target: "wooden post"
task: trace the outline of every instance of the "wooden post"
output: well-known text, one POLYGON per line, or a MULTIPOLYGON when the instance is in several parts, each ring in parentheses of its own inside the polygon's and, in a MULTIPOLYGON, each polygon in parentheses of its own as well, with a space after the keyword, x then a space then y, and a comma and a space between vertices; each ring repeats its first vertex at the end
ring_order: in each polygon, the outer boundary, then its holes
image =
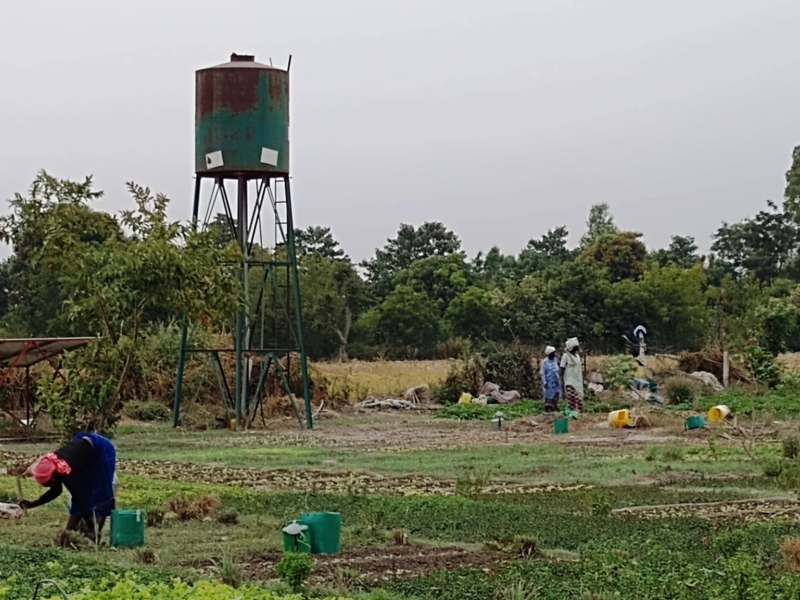
POLYGON ((727 388, 729 384, 729 354, 727 350, 723 350, 723 381, 722 383, 725 388, 727 388))

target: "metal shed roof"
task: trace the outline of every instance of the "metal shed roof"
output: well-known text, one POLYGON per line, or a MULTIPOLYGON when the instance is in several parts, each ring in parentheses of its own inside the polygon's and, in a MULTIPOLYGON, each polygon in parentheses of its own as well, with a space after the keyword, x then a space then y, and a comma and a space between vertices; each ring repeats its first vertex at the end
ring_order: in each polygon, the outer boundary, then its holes
POLYGON ((0 367, 27 367, 56 356, 66 351, 73 350, 86 345, 97 338, 89 337, 71 337, 69 338, 34 338, 0 339, 0 367))

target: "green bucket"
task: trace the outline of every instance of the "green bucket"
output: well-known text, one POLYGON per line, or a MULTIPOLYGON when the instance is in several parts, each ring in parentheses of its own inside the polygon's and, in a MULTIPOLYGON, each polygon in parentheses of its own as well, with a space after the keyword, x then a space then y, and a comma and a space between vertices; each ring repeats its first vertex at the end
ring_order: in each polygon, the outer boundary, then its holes
POLYGON ((691 416, 686 419, 685 424, 687 430, 690 430, 705 427, 705 422, 703 416, 694 415, 696 416, 691 416))
POLYGON ((311 554, 335 554, 339 552, 340 548, 341 522, 341 515, 337 512, 320 512, 318 513, 302 513, 300 523, 308 526, 311 537, 311 554))
POLYGON ((138 547, 144 545, 145 515, 144 511, 138 509, 136 510, 114 510, 111 512, 110 545, 114 547, 124 548, 129 547, 138 547))
POLYGON ((299 524, 301 531, 295 535, 282 531, 283 537, 283 546, 284 552, 304 553, 307 554, 311 553, 311 542, 312 538, 307 525, 303 524, 299 524))
POLYGON ((568 418, 556 418, 553 422, 554 434, 563 434, 568 433, 569 426, 569 422, 568 418))

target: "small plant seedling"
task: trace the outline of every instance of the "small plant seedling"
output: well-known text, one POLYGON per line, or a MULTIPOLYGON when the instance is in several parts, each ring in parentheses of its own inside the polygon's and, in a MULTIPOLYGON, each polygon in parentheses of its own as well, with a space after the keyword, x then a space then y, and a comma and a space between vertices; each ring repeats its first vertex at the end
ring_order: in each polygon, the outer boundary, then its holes
POLYGON ((304 589, 307 580, 313 571, 314 567, 312 560, 307 554, 295 553, 286 553, 281 560, 275 565, 275 571, 278 578, 284 583, 290 587, 293 592, 298 593, 304 589))
POLYGON ((534 600, 539 597, 539 588, 531 584, 521 580, 515 582, 499 589, 496 595, 497 600, 534 600))

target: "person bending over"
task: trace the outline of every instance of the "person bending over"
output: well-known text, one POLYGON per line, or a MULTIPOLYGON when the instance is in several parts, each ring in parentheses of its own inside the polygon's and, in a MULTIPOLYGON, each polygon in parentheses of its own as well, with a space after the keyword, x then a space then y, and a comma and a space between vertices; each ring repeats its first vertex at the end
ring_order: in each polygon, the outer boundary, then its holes
POLYGON ((80 531, 98 543, 106 519, 115 507, 114 483, 116 454, 113 444, 103 436, 92 433, 78 433, 72 440, 60 448, 39 458, 27 471, 37 483, 48 489, 36 500, 31 501, 21 500, 19 506, 24 509, 30 509, 49 503, 61 495, 65 486, 72 497, 68 520, 65 529, 69 531, 80 531))

